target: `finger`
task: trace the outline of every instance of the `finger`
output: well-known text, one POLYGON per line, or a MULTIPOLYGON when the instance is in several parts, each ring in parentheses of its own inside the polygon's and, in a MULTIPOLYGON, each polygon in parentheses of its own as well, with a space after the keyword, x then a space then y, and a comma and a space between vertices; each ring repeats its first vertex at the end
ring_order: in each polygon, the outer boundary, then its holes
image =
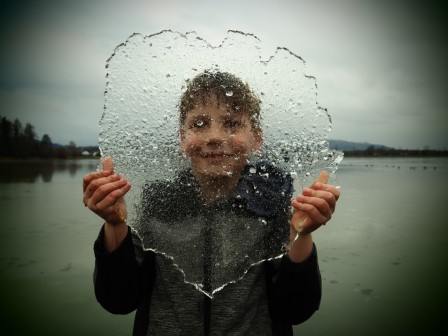
POLYGON ((105 174, 106 176, 101 177, 101 173, 98 178, 91 180, 91 181, 87 186, 84 193, 87 198, 91 197, 96 190, 101 186, 105 184, 110 183, 117 181, 121 179, 121 176, 117 174, 113 174, 111 175, 105 174))
MULTIPOLYGON (((108 193, 100 202, 96 204, 97 209, 104 209, 115 204, 123 199, 123 196, 131 189, 131 185, 127 182, 126 184, 117 189, 114 190, 108 193)), ((122 206, 124 206, 124 202, 123 201, 122 206)))
POLYGON ((106 156, 103 162, 103 170, 109 170, 113 172, 114 170, 114 165, 112 157, 108 156, 107 158, 106 156))
MULTIPOLYGON (((124 195, 118 199, 115 206, 118 212, 118 217, 119 215, 120 220, 126 222, 127 216, 127 212, 126 205, 124 199, 124 195)), ((126 194, 128 190, 124 190, 124 194, 126 194)), ((129 187, 130 189, 130 184, 129 187)))
POLYGON ((309 189, 315 190, 319 190, 329 192, 334 196, 336 200, 338 200, 340 196, 340 189, 334 186, 328 184, 324 184, 317 182, 315 182, 309 189))
POLYGON ((335 195, 331 192, 326 190, 315 190, 310 188, 306 188, 302 191, 304 196, 321 198, 327 202, 332 212, 334 212, 337 200, 335 195))
POLYGON ((324 184, 327 184, 329 179, 329 173, 326 171, 322 171, 319 175, 317 179, 317 182, 324 184))
POLYGON ((316 181, 310 187, 310 188, 315 189, 325 190, 331 192, 334 196, 337 201, 340 195, 340 191, 337 187, 330 185, 327 184, 329 179, 329 173, 325 171, 322 171, 319 175, 316 181))
POLYGON ((112 175, 98 178, 91 181, 86 188, 84 192, 83 200, 85 205, 90 202, 90 200, 98 189, 107 184, 113 183, 120 180, 121 178, 118 174, 114 174, 112 175))
POLYGON ((313 232, 321 226, 321 224, 317 224, 312 222, 310 218, 306 216, 299 221, 297 223, 293 228, 295 232, 295 233, 299 233, 301 235, 306 235, 313 232))
POLYGON ((309 217, 309 215, 304 212, 301 212, 297 211, 296 214, 299 214, 297 218, 292 217, 291 222, 292 226, 295 231, 301 235, 305 235, 310 233, 314 231, 324 224, 326 223, 322 222, 314 221, 309 217))
POLYGON ((328 217, 325 216, 317 210, 317 208, 310 204, 306 204, 300 203, 296 201, 293 201, 293 207, 302 212, 306 214, 303 221, 299 224, 300 230, 299 232, 305 228, 305 226, 313 225, 314 226, 319 226, 324 224, 328 221, 328 217))
MULTIPOLYGON (((305 225, 309 220, 309 219, 305 213, 300 211, 294 211, 293 215, 291 216, 290 223, 293 228, 294 228, 295 232, 302 233, 303 229, 303 228, 305 225)), ((297 203, 296 206, 298 206, 297 203)), ((293 203, 294 205, 294 200, 293 203)))
MULTIPOLYGON (((108 183, 103 183, 96 188, 94 189, 92 188, 93 192, 91 196, 87 197, 89 205, 96 205, 99 203, 108 196, 108 195, 116 190, 121 188, 127 184, 128 182, 127 180, 123 178, 124 179, 118 177, 119 179, 106 182, 108 183)), ((86 193, 86 195, 90 192, 91 192, 88 187, 88 189, 86 193)))
POLYGON ((299 195, 292 203, 293 207, 299 210, 307 213, 312 221, 316 221, 320 223, 326 222, 331 218, 332 214, 332 210, 330 206, 324 199, 315 197, 308 197, 299 195))
POLYGON ((83 192, 85 192, 88 186, 93 180, 108 176, 109 176, 113 173, 111 171, 107 170, 102 170, 100 171, 94 172, 87 174, 83 177, 83 192))

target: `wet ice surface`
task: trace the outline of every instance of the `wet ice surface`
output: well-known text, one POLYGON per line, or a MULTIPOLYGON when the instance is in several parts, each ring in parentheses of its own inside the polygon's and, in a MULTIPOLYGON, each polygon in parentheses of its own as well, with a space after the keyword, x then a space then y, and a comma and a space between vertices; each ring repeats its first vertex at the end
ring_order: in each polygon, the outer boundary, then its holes
MULTIPOLYGON (((249 217, 240 213, 238 202, 226 205, 233 210, 225 213, 226 206, 216 209, 194 203, 194 182, 179 182, 178 177, 189 168, 189 164, 179 151, 179 99, 191 78, 204 71, 229 72, 248 84, 261 101, 261 125, 263 132, 263 147, 260 155, 251 158, 252 163, 263 159, 291 174, 297 191, 313 182, 322 169, 334 173, 343 155, 328 148, 327 136, 331 128, 330 118, 326 110, 318 106, 316 79, 307 75, 304 61, 285 48, 278 48, 269 60, 262 60, 260 56, 261 42, 253 35, 231 31, 220 46, 213 47, 194 33, 181 34, 170 30, 148 36, 134 34, 124 43, 117 47, 107 63, 107 72, 104 113, 100 123, 100 148, 103 156, 112 156, 117 171, 130 180, 132 188, 126 197, 129 224, 142 239, 144 248, 156 251, 168 257, 181 271, 186 281, 211 296, 230 282, 240 279, 250 266, 281 255, 283 244, 289 240, 289 228, 286 220, 284 229, 277 231, 267 243, 265 237, 273 223, 272 219, 255 216, 249 217), (157 199, 162 210, 149 207, 156 215, 148 215, 149 210, 141 205, 157 199), (164 193, 181 193, 189 190, 185 200, 164 193)), ((248 174, 270 175, 253 166, 248 174)), ((235 93, 229 89, 225 95, 230 97, 235 93)))

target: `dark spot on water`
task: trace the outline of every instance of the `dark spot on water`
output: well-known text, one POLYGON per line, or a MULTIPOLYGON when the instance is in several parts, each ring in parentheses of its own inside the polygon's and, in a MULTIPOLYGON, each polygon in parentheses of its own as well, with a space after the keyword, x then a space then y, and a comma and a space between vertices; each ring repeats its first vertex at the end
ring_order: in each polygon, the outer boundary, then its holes
POLYGON ((59 270, 64 272, 70 270, 72 267, 72 263, 69 263, 63 268, 59 270))
POLYGON ((393 260, 392 265, 397 266, 401 264, 402 262, 400 257, 396 257, 394 261, 393 260))
POLYGON ((373 289, 362 289, 361 292, 362 295, 366 295, 367 296, 371 295, 371 294, 373 291, 373 289))
POLYGON ((31 265, 35 263, 37 262, 35 260, 23 261, 24 260, 20 261, 20 259, 21 258, 15 257, 11 257, 9 262, 6 264, 9 266, 15 266, 18 268, 20 268, 31 265), (21 262, 19 263, 18 263, 19 261, 21 262))
POLYGON ((336 280, 331 280, 330 283, 333 284, 338 284, 338 281, 336 280))

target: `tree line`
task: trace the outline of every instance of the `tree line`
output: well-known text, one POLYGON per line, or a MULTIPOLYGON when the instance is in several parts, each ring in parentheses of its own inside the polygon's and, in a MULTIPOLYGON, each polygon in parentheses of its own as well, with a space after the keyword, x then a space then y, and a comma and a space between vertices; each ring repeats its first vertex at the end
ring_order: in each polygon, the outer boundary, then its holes
MULTIPOLYGON (((63 159, 80 157, 85 149, 77 147, 74 141, 70 141, 68 145, 63 145, 53 144, 51 138, 48 134, 44 134, 39 140, 34 127, 31 123, 26 123, 24 127, 19 119, 12 121, 5 117, 1 117, 0 126, 0 157, 7 158, 27 159, 28 158, 56 158, 63 159)), ((90 149, 95 151, 95 146, 90 149)))
POLYGON ((344 156, 347 157, 448 157, 448 150, 438 150, 426 148, 422 149, 399 149, 382 147, 372 146, 374 145, 368 147, 364 150, 358 150, 344 151, 344 156))

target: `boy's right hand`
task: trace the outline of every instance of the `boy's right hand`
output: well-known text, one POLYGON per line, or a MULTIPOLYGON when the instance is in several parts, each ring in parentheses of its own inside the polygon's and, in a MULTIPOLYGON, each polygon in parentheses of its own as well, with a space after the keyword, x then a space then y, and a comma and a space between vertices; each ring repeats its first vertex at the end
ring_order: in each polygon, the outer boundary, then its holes
POLYGON ((114 165, 111 157, 106 157, 103 163, 103 169, 97 172, 93 172, 84 176, 83 181, 83 201, 85 206, 102 218, 109 224, 116 225, 125 224, 127 215, 123 196, 130 190, 131 186, 129 182, 118 174, 114 174, 114 165))

